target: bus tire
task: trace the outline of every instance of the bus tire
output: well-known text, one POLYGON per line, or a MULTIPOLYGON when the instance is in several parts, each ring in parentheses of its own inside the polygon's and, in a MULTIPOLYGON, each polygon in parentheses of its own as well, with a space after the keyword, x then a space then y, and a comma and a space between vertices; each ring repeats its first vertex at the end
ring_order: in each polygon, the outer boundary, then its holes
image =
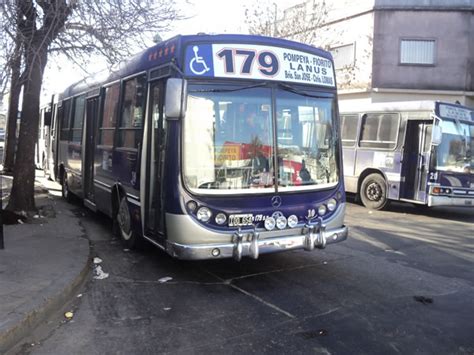
POLYGON ((139 249, 143 244, 143 238, 139 235, 133 231, 132 224, 132 218, 128 206, 127 198, 121 195, 119 205, 114 216, 113 223, 114 234, 120 239, 125 247, 129 249, 139 249))
POLYGON ((61 182, 62 187, 61 192, 62 192, 62 196, 67 202, 72 203, 73 201, 73 197, 69 189, 67 177, 66 173, 64 171, 62 179, 62 184, 61 182))
POLYGON ((360 194, 360 198, 364 206, 370 209, 377 210, 381 210, 386 206, 388 202, 387 195, 387 186, 385 180, 381 175, 376 173, 372 173, 365 177, 361 185, 360 194))

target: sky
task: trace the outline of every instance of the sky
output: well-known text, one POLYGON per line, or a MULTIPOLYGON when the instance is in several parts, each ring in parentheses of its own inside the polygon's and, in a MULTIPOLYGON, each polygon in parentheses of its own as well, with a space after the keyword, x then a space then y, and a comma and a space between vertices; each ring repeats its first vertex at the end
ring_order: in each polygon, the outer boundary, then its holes
MULTIPOLYGON (((176 22, 174 28, 168 33, 161 34, 164 40, 179 34, 195 34, 201 32, 212 34, 225 33, 248 33, 245 21, 245 8, 248 7, 257 0, 178 0, 183 11, 183 13, 188 19, 176 22)), ((51 58, 45 72, 42 99, 43 103, 48 102, 52 93, 59 92, 63 90, 70 85, 80 80, 85 77, 106 68, 105 62, 101 63, 94 59, 94 64, 89 65, 86 72, 80 68, 76 67, 64 60, 56 60, 51 58)), ((273 0, 280 10, 301 2, 304 0, 273 0)))

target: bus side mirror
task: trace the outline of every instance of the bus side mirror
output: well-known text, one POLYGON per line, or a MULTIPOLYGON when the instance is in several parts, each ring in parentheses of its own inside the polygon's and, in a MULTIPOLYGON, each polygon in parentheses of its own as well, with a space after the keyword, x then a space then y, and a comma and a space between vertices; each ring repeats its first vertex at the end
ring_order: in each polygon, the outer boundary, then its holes
POLYGON ((432 144, 436 146, 440 144, 442 139, 442 131, 440 126, 436 125, 432 127, 432 144))
POLYGON ((176 78, 170 78, 167 82, 166 88, 165 99, 165 115, 167 118, 176 119, 184 117, 184 114, 186 110, 187 84, 187 80, 176 78))

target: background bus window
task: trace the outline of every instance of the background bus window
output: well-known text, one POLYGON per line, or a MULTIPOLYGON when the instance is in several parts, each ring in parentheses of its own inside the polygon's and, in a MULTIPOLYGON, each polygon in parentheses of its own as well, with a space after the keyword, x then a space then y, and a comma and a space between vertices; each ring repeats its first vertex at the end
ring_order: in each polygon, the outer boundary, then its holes
POLYGON ((66 100, 65 100, 59 110, 59 118, 61 122, 61 128, 60 139, 61 141, 65 141, 69 140, 69 132, 70 134, 69 127, 69 115, 70 111, 71 101, 70 99, 66 100))
POLYGON ((358 115, 341 115, 341 130, 342 146, 354 146, 357 139, 357 137, 358 115))
POLYGON ((120 87, 120 82, 106 88, 105 91, 103 118, 101 123, 99 141, 99 145, 109 146, 113 146, 114 140, 114 135, 117 117, 119 99, 120 87))
POLYGON ((395 113, 385 114, 378 113, 376 114, 366 114, 362 117, 360 147, 387 149, 393 149, 396 145, 399 122, 399 114, 395 113))
POLYGON ((121 123, 119 129, 120 130, 118 147, 137 148, 142 139, 142 129, 144 114, 146 77, 143 75, 129 80, 125 82, 124 87, 121 123))
POLYGON ((72 135, 71 140, 72 142, 81 143, 82 134, 82 130, 84 117, 85 95, 74 98, 74 112, 71 130, 72 130, 72 135))

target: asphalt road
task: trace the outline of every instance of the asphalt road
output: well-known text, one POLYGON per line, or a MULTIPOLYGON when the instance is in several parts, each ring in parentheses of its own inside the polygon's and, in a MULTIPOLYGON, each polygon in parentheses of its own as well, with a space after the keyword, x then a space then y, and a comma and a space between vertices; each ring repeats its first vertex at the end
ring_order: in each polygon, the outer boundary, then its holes
POLYGON ((350 239, 321 251, 307 252, 301 251, 261 256, 258 260, 245 259, 239 263, 232 261, 183 262, 172 259, 156 249, 138 253, 125 250, 118 241, 111 238, 108 220, 78 207, 78 213, 86 214, 81 220, 92 242, 94 255, 101 258, 103 271, 110 277, 100 280, 90 279, 81 294, 69 308, 75 312, 72 321, 52 320, 35 339, 26 341, 21 352, 37 354, 66 354, 249 353, 384 354, 474 354, 474 212, 452 209, 439 209, 423 212, 410 205, 398 203, 385 212, 371 212, 357 204, 348 204, 346 222, 350 227, 350 239), (159 282, 163 277, 172 277, 168 282, 159 282))

